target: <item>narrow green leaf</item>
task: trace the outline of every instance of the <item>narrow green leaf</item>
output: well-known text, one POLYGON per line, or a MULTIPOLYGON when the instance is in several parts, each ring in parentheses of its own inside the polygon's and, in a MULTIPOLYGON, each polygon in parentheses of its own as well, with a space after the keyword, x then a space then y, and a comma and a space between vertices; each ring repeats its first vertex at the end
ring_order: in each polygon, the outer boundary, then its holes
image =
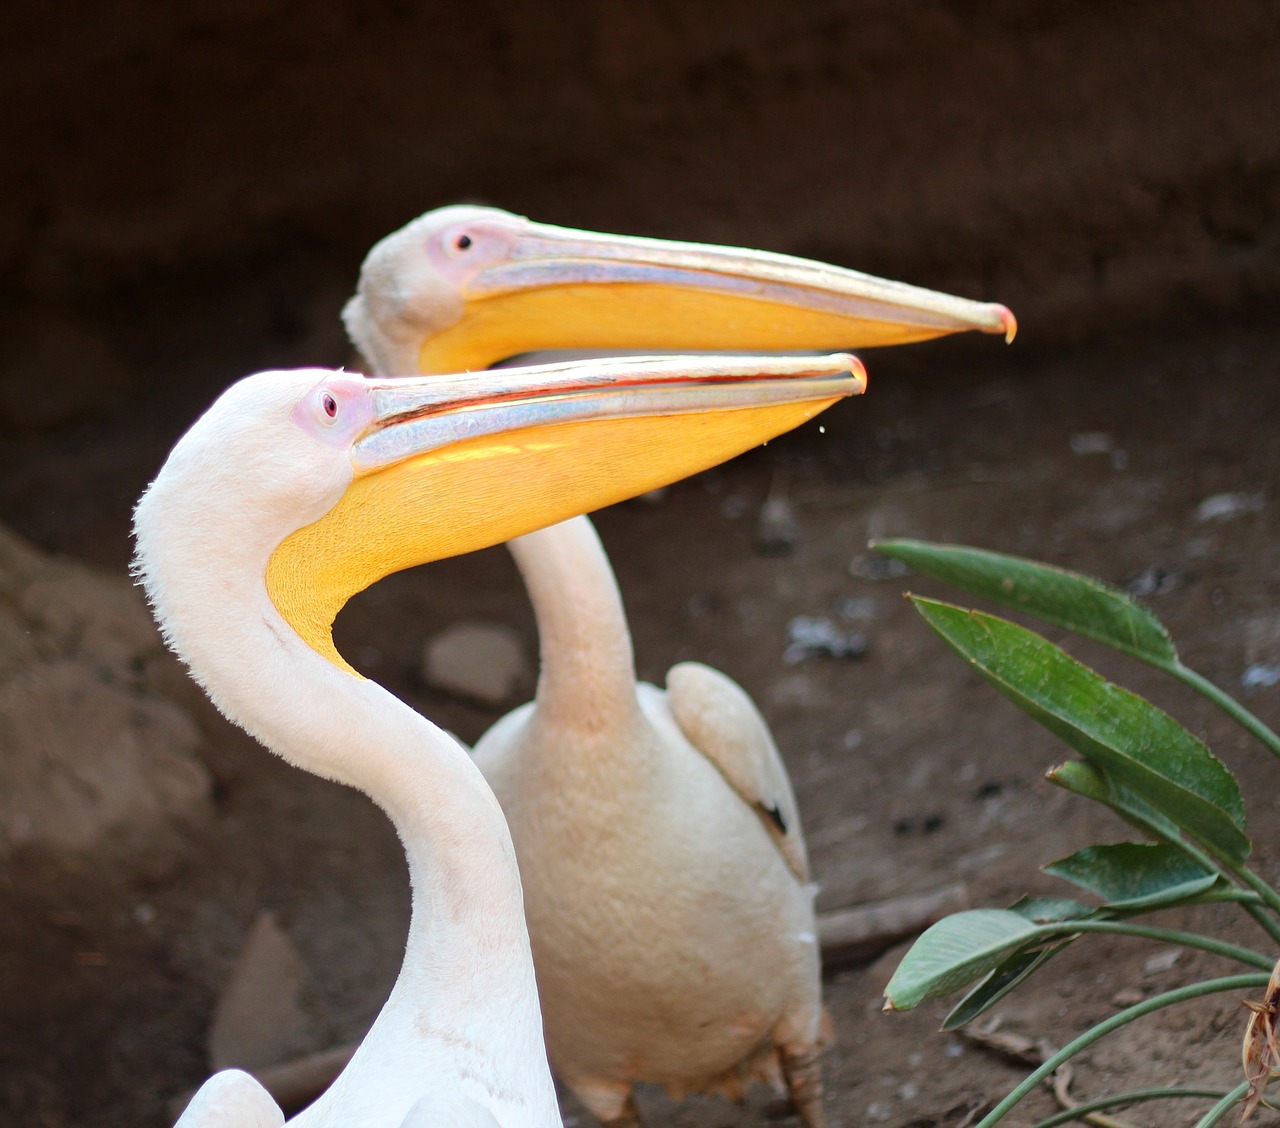
POLYGON ((947 644, 1020 708, 1099 767, 1136 792, 1190 836, 1230 861, 1243 862, 1251 848, 1244 830, 1243 800, 1234 777, 1208 749, 1179 723, 1141 697, 1111 683, 1035 633, 998 617, 911 595, 918 611, 947 644))
POLYGON ((987 909, 963 911, 945 918, 928 928, 910 949, 894 973, 885 991, 888 1008, 899 1011, 908 1010, 930 999, 950 994, 983 976, 1003 962, 1007 956, 1036 935, 1036 926, 1020 914, 1008 911, 987 909))
POLYGON ((1177 661, 1176 649, 1165 627, 1150 610, 1138 603, 1120 589, 1095 578, 1018 557, 963 546, 934 544, 903 539, 872 543, 872 549, 902 561, 916 571, 942 579, 972 593, 1025 612, 1158 665, 1169 666, 1177 661))
POLYGON ((1176 825, 1135 793, 1116 781, 1107 773, 1084 761, 1071 760, 1047 771, 1045 778, 1052 783, 1074 793, 1107 806, 1132 826, 1156 840, 1178 845, 1182 836, 1176 825))
POLYGON ((1007 995, 1051 958, 1070 944, 1077 936, 1072 936, 1047 947, 1039 948, 1032 945, 1016 951, 995 968, 989 975, 968 992, 944 1019, 941 1028, 944 1032, 960 1028, 979 1017, 1007 995))
POLYGON ((1102 899, 1108 909, 1127 912, 1148 911, 1185 901, 1207 890, 1220 880, 1218 873, 1207 869, 1175 845, 1123 842, 1088 847, 1043 867, 1044 872, 1071 882, 1094 893, 1102 899))
MULTIPOLYGON (((984 979, 969 991, 944 1019, 942 1030, 953 1030, 959 1028, 983 1014, 1077 937, 1069 936, 1046 947, 1037 947, 1038 941, 1033 941, 1011 954, 984 979)), ((1036 924, 1045 924, 1091 916, 1094 910, 1091 906, 1069 898, 1041 898, 1023 897, 1008 909, 1036 924)))

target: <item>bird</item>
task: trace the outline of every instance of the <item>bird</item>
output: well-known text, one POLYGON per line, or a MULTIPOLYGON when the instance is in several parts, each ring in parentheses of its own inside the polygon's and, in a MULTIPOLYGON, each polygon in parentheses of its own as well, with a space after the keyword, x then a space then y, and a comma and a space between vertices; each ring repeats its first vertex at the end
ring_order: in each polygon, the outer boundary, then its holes
MULTIPOLYGON (((498 721, 476 744, 473 755, 507 814, 525 884, 527 912, 551 1061, 559 1077, 600 1121, 618 1128, 637 1122, 633 1085, 657 1081, 676 1094, 717 1089, 735 1097, 748 1077, 782 1082, 807 1128, 821 1128, 823 1092, 818 1053, 826 1038, 811 880, 802 827, 786 768, 762 715, 737 682, 707 666, 687 661, 670 669, 663 689, 638 682, 628 625, 612 567, 587 516, 514 539, 508 544, 533 603, 541 664, 534 701, 498 721)), ((845 348, 904 343, 973 328, 1013 339, 1017 321, 1003 305, 971 301, 803 259, 760 251, 593 233, 543 224, 495 208, 457 205, 430 211, 376 244, 362 265, 357 291, 342 314, 351 340, 378 373, 388 375, 483 367, 532 350, 845 348)))
MULTIPOLYGON (((468 753, 455 739, 349 665, 333 645, 332 620, 352 595, 390 572, 484 547, 703 469, 788 429, 866 384, 856 358, 840 354, 822 358, 628 358, 393 381, 315 368, 261 373, 232 384, 180 440, 134 509, 135 571, 166 642, 223 714, 293 765, 365 791, 389 815, 405 847, 413 895, 405 960, 388 999, 346 1068, 322 1095, 290 1123, 307 1128, 419 1128, 442 1123, 462 1128, 548 1128, 561 1123, 546 1054, 517 863, 502 810, 468 753)), ((231 1069, 206 1080, 179 1119, 180 1128, 264 1128, 284 1123, 284 1115, 260 1083, 231 1069)))

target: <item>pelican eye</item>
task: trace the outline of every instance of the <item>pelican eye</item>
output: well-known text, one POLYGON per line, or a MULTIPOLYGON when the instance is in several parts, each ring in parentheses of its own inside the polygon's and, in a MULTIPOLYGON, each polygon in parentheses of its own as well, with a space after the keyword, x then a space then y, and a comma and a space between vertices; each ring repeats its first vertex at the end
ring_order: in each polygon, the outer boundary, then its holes
POLYGON ((321 398, 321 405, 325 416, 330 420, 336 419, 338 412, 338 404, 336 399, 330 392, 324 392, 321 398))
POLYGON ((466 250, 473 245, 473 239, 467 234, 460 234, 455 241, 455 246, 457 250, 466 250))

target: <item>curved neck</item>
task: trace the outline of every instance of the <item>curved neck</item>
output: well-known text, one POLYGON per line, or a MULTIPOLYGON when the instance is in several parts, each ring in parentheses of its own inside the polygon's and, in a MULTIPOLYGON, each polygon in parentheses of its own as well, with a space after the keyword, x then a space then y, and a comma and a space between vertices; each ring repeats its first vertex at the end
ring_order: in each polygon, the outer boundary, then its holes
POLYGON ((459 743, 376 684, 335 666, 307 646, 275 609, 260 578, 263 569, 220 569, 204 560, 201 567, 164 569, 172 579, 152 597, 171 644, 224 714, 294 765, 363 790, 389 814, 405 846, 412 891, 412 910, 405 960, 390 997, 349 1068, 309 1113, 308 1123, 328 1124, 331 1116, 359 1123, 361 1103, 421 1085, 424 1060, 445 1071, 441 1084, 459 1083, 511 1108, 535 1109, 534 1122, 556 1123, 517 865, 507 825, 491 790, 459 743))
POLYGON ((539 714, 557 724, 572 727, 596 727, 600 719, 636 709, 634 655, 625 613, 612 568, 590 520, 583 515, 507 542, 530 596, 539 633, 540 669, 536 698, 539 714))

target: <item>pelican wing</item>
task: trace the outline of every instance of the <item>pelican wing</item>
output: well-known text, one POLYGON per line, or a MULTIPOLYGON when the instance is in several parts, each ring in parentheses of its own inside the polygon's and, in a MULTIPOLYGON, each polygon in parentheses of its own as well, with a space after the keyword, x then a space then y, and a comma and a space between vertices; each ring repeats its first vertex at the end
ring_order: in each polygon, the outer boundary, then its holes
POLYGON ((245 1071, 228 1068, 215 1074, 201 1086, 176 1123, 175 1128, 283 1128, 285 1119, 282 1111, 264 1087, 245 1071))
POLYGON ((787 771, 767 726, 747 693, 729 677, 701 663, 688 662, 675 665, 668 673, 666 683, 669 704, 677 722, 687 739, 713 763, 743 800, 757 810, 792 871, 802 883, 809 880, 808 860, 796 802, 787 771))

